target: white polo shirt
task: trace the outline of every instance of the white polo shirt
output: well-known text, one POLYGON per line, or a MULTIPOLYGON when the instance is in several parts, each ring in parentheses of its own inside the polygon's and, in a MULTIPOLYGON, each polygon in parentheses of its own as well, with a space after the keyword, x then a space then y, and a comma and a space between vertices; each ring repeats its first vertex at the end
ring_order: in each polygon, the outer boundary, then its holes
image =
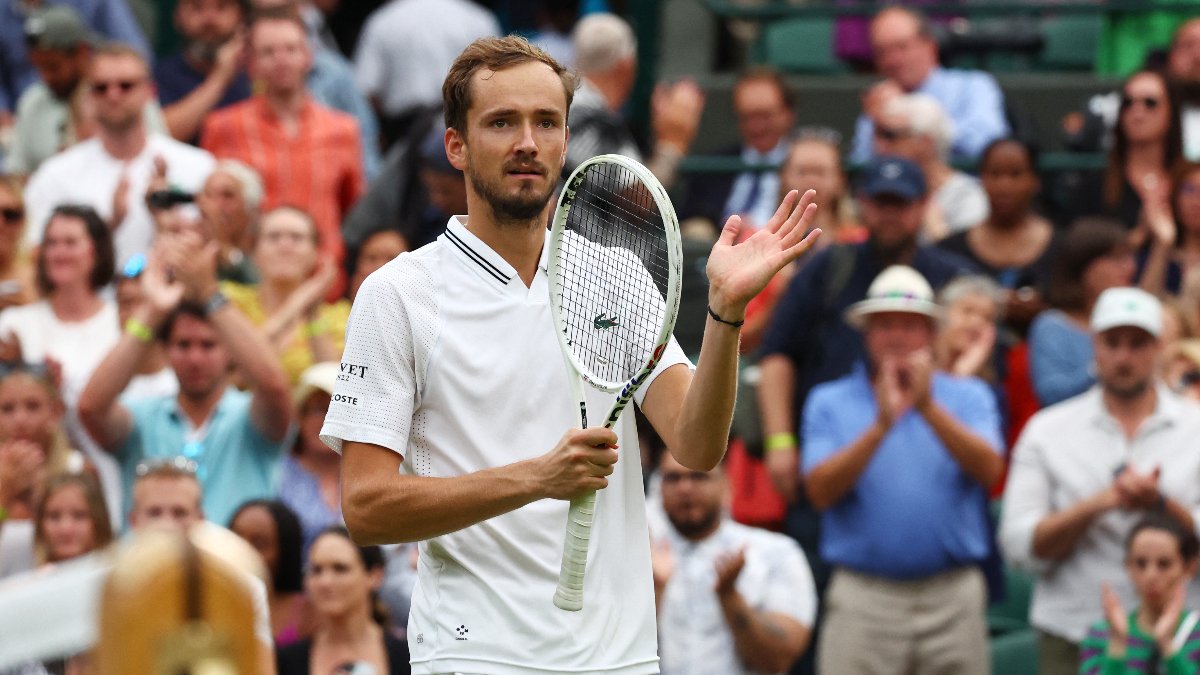
MULTIPOLYGON (((340 374, 321 436, 336 451, 344 439, 381 445, 403 454, 402 473, 448 478, 541 456, 579 421, 550 312, 545 252, 533 285, 527 289, 512 266, 469 231, 458 218, 451 218, 443 236, 417 251, 401 255, 366 279, 350 315, 340 374)), ((565 612, 552 604, 561 561, 568 502, 545 499, 462 530, 422 542, 408 631, 414 673, 470 672, 507 673, 658 673, 653 591, 637 435, 633 415, 626 413, 617 424, 621 457, 606 489, 599 492, 588 563, 583 611, 565 612)), ((690 363, 673 339, 656 370, 634 399, 640 405, 654 378, 673 365, 690 363)), ((601 419, 611 406, 614 396, 587 388, 591 419, 601 419)))
MULTIPOLYGON (((1146 511, 1115 509, 1093 520, 1070 555, 1058 562, 1037 558, 1032 551, 1034 531, 1043 518, 1088 499, 1110 485, 1119 469, 1127 464, 1143 474, 1160 468, 1159 486, 1163 494, 1187 506, 1200 529, 1200 407, 1159 386, 1157 407, 1130 440, 1104 406, 1100 386, 1039 412, 1028 422, 1015 446, 1005 492, 998 539, 1009 562, 1038 572, 1031 603, 1030 622, 1034 627, 1077 643, 1082 641, 1091 623, 1102 618, 1101 583, 1111 583, 1126 608, 1139 604, 1123 565, 1127 535, 1146 511)), ((1192 580, 1187 607, 1200 607, 1200 583, 1192 580)))

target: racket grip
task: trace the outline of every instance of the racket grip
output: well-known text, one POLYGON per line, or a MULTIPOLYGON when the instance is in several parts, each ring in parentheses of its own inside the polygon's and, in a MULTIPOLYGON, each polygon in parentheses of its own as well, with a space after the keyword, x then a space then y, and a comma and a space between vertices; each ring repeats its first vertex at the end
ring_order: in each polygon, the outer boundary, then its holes
POLYGON ((554 606, 567 611, 578 611, 582 608, 583 590, 589 543, 597 494, 593 491, 570 501, 564 550, 559 581, 554 598, 554 606))

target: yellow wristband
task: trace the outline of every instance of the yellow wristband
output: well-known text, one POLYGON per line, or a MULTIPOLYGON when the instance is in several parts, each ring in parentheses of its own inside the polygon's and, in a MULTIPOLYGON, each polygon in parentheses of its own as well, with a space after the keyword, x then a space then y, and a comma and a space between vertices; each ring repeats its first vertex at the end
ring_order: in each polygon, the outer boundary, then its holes
POLYGON ((797 440, 794 434, 786 432, 781 432, 767 435, 764 440, 764 450, 769 453, 795 449, 797 445, 797 440))
POLYGON ((124 325, 124 331, 139 341, 145 343, 149 343, 153 341, 155 336, 153 329, 144 323, 134 318, 129 318, 124 325))
POLYGON ((326 323, 320 319, 315 320, 305 324, 303 330, 305 336, 311 338, 327 333, 326 323))

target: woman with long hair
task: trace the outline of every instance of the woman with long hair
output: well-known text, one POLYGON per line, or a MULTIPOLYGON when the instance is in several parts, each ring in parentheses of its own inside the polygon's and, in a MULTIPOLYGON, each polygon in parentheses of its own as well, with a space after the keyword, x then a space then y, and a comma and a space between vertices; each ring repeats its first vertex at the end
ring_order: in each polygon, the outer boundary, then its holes
POLYGON ((77 558, 105 548, 113 541, 114 533, 99 483, 92 475, 84 473, 61 473, 47 480, 36 508, 35 517, 34 554, 37 564, 42 565, 58 563, 77 558))
POLYGON ((315 626, 312 637, 277 651, 278 675, 325 675, 333 673, 374 673, 381 675, 410 672, 407 644, 388 633, 377 595, 383 581, 385 562, 384 554, 378 546, 358 547, 343 527, 328 528, 318 536, 311 547, 305 574, 305 588, 315 616, 315 626))
POLYGON ((306 606, 303 591, 303 537, 300 523, 293 511, 278 500, 254 500, 242 504, 229 521, 229 529, 246 541, 258 552, 269 574, 268 597, 273 636, 278 647, 292 644, 308 632, 306 606))
MULTIPOLYGON (((100 291, 112 281, 114 274, 114 252, 110 228, 94 210, 85 206, 64 205, 54 209, 47 222, 42 243, 38 251, 36 270, 37 284, 44 300, 0 311, 0 360, 42 363, 49 359, 61 365, 61 390, 68 409, 72 409, 91 373, 120 337, 116 304, 103 296, 100 291)), ((78 444, 81 431, 74 423, 69 423, 69 429, 78 444)))
POLYGON ((256 286, 226 283, 221 286, 233 304, 243 311, 252 322, 261 327, 280 354, 282 363, 293 385, 297 383, 304 370, 315 363, 340 360, 345 328, 349 313, 349 303, 344 300, 326 303, 325 298, 338 279, 339 269, 334 261, 321 258, 316 224, 309 214, 297 208, 284 206, 273 209, 262 216, 253 237, 252 257, 262 279, 256 286))
POLYGON ((17 364, 0 374, 0 577, 33 568, 34 562, 34 527, 37 505, 42 502, 47 477, 63 473, 78 473, 87 467, 82 454, 72 449, 63 430, 64 407, 54 383, 55 377, 44 368, 17 364))
POLYGON ((1167 188, 1170 170, 1182 155, 1182 135, 1178 112, 1172 99, 1165 75, 1157 70, 1142 70, 1131 75, 1122 86, 1119 113, 1105 170, 1098 179, 1084 181, 1077 191, 1072 206, 1073 215, 1103 215, 1117 219, 1127 229, 1136 231, 1142 239, 1147 233, 1143 204, 1151 196, 1167 188))

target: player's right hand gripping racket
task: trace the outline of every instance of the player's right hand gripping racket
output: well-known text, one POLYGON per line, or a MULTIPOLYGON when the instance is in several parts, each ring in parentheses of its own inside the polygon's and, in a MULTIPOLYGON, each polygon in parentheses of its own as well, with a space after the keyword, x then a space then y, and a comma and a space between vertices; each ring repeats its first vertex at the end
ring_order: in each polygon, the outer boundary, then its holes
MULTIPOLYGON (((679 305, 682 257, 678 220, 665 189, 648 169, 630 158, 604 154, 584 162, 569 176, 559 200, 551 232, 548 260, 552 312, 583 427, 588 427, 583 382, 618 395, 603 425, 612 428, 635 393, 656 366, 671 337, 679 305)), ((596 494, 592 492, 571 501, 559 583, 554 598, 556 607, 575 612, 582 608, 584 579, 596 494)))

